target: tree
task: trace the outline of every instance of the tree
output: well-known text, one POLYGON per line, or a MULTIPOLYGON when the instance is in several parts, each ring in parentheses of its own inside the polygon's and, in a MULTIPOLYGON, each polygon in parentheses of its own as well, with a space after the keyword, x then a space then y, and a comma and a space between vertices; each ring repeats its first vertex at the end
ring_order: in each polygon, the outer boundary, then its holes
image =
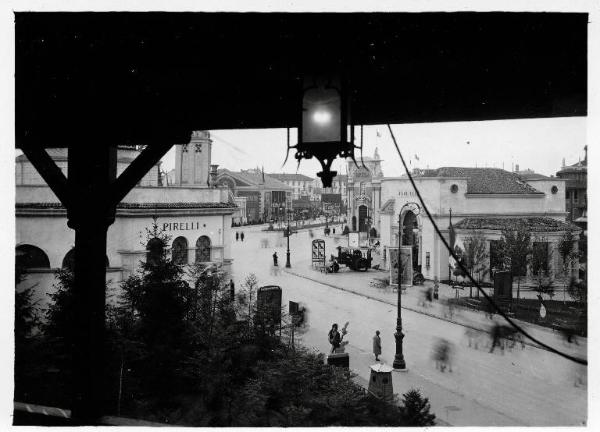
POLYGON ((587 278, 581 279, 571 278, 569 285, 567 288, 569 296, 574 299, 580 306, 584 310, 586 309, 587 297, 587 278))
POLYGON ((262 427, 266 426, 289 427, 358 426, 408 426, 417 424, 408 422, 403 409, 395 404, 375 398, 353 381, 354 374, 345 369, 334 367, 324 364, 324 356, 304 349, 290 350, 276 348, 268 360, 258 362, 255 376, 247 381, 234 400, 234 411, 238 414, 233 420, 232 426, 245 426, 262 427))
POLYGON ((121 283, 121 291, 117 305, 113 311, 109 334, 111 345, 115 350, 115 362, 120 364, 113 369, 125 369, 130 371, 128 382, 137 393, 134 398, 140 399, 145 396, 164 401, 176 393, 193 387, 195 373, 194 354, 197 344, 193 342, 194 330, 188 318, 193 308, 195 292, 184 279, 183 267, 174 263, 166 246, 170 241, 170 237, 160 228, 155 217, 150 228, 146 228, 146 242, 142 243, 147 249, 146 259, 140 263, 139 271, 121 283))
POLYGON ((520 287, 521 277, 526 276, 530 255, 532 251, 531 244, 531 235, 525 223, 518 223, 514 229, 506 229, 502 231, 502 236, 499 243, 498 254, 504 266, 510 270, 513 276, 516 276, 518 285, 517 290, 517 301, 520 297, 520 287))
POLYGON ((549 266, 553 256, 553 250, 549 248, 549 244, 546 238, 542 236, 534 238, 530 262, 531 264, 532 275, 534 276, 536 284, 536 291, 541 294, 546 294, 552 299, 554 295, 554 279, 549 266))
MULTIPOLYGON (((463 242, 465 262, 472 277, 476 276, 478 283, 480 283, 482 278, 486 275, 489 269, 487 264, 489 257, 486 241, 482 233, 476 231, 473 235, 466 237, 463 242)), ((470 297, 472 297, 472 287, 470 287, 470 297)))
POLYGON ((571 277, 573 262, 578 258, 578 254, 575 250, 575 237, 572 230, 567 230, 561 237, 557 246, 561 259, 563 278, 563 301, 566 301, 564 294, 567 290, 571 277))
POLYGON ((408 426, 431 426, 435 425, 435 415, 430 413, 430 406, 428 398, 423 398, 418 390, 413 389, 403 395, 403 406, 402 410, 408 426))
MULTIPOLYGON (((18 347, 25 343, 26 339, 32 335, 40 324, 37 303, 33 301, 34 290, 37 284, 24 288, 15 291, 15 346, 18 347)), ((26 279, 26 269, 21 263, 18 256, 15 263, 15 288, 26 279)))
POLYGON ((459 264, 460 263, 468 269, 468 263, 466 262, 466 258, 465 254, 463 250, 460 246, 456 245, 454 247, 454 252, 459 261, 454 263, 452 274, 456 277, 462 277, 462 278, 466 277, 467 273, 463 271, 463 270, 459 264))

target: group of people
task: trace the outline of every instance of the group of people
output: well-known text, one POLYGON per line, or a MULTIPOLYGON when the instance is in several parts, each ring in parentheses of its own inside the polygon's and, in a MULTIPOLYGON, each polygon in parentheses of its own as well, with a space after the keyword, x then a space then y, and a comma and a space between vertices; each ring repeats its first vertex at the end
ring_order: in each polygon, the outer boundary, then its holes
MULTIPOLYGON (((334 323, 328 334, 328 340, 331 346, 331 354, 338 352, 343 352, 343 346, 349 342, 343 341, 343 337, 347 334, 347 328, 349 324, 348 321, 340 332, 338 329, 338 324, 334 323)), ((380 330, 376 330, 375 334, 372 341, 373 345, 373 352, 376 361, 380 361, 379 356, 381 355, 382 351, 380 334, 380 330)))
POLYGON ((236 241, 240 240, 241 239, 242 243, 244 240, 244 232, 242 231, 241 233, 237 231, 236 230, 235 238, 236 236, 236 241))

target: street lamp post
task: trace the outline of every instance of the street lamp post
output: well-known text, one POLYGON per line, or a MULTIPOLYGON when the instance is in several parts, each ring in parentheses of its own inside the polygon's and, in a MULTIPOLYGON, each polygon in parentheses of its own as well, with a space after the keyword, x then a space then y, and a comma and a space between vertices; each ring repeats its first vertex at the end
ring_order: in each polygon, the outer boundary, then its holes
POLYGON ((287 246, 286 259, 286 263, 285 267, 287 268, 291 268, 290 257, 290 245, 289 245, 291 233, 290 231, 290 227, 289 216, 290 212, 288 210, 287 214, 288 218, 287 237, 287 246))
POLYGON ((398 283, 397 316, 396 331, 394 335, 396 343, 396 351, 393 363, 393 368, 397 370, 406 370, 406 364, 403 353, 403 341, 404 335, 402 331, 401 297, 402 293, 401 281, 402 277, 402 264, 401 257, 402 235, 402 219, 404 208, 408 206, 412 206, 411 211, 417 215, 419 210, 417 203, 405 203, 400 210, 399 216, 398 241, 398 283))

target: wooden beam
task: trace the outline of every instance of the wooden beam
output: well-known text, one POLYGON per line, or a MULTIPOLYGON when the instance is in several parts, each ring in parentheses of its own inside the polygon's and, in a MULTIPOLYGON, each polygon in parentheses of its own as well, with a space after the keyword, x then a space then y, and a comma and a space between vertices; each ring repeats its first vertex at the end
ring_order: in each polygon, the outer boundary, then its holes
POLYGON ((115 206, 122 201, 131 190, 166 153, 172 148, 173 144, 162 144, 158 145, 148 145, 125 170, 121 174, 111 186, 110 197, 110 204, 115 206))
POLYGON ((70 202, 70 194, 67 179, 63 173, 48 154, 44 148, 38 147, 29 146, 21 148, 23 152, 61 202, 65 208, 69 208, 70 202))

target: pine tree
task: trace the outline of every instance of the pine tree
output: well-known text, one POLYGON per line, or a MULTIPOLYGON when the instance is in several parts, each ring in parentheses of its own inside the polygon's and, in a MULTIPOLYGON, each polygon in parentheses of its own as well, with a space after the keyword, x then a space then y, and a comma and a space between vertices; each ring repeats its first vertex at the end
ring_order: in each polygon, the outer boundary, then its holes
POLYGON ((430 407, 428 398, 423 398, 418 390, 413 389, 403 395, 403 406, 402 410, 408 425, 411 426, 431 426, 435 425, 435 415, 429 413, 430 407))

